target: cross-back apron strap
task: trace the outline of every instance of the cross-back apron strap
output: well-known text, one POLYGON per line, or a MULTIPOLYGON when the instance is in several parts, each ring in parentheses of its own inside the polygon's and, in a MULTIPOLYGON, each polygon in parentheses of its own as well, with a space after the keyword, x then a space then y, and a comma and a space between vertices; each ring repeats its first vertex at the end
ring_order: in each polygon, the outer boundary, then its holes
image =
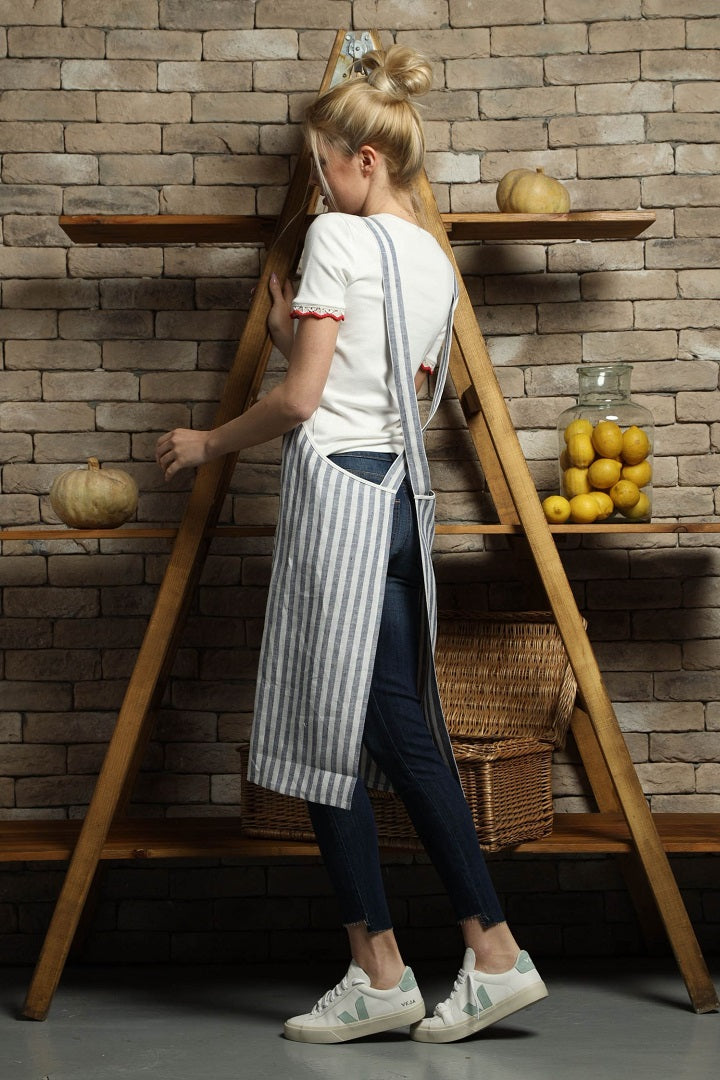
MULTIPOLYGON (((375 237, 380 250, 383 278, 383 284, 387 332, 405 447, 405 452, 394 462, 384 480, 384 486, 398 487, 406 471, 414 493, 419 496, 430 494, 431 489, 430 475, 422 437, 423 427, 421 423, 414 380, 415 375, 411 358, 402 288, 396 251, 390 234, 380 222, 371 218, 363 218, 366 224, 375 237)), ((437 366, 435 388, 427 423, 432 419, 441 399, 448 368, 452 336, 453 316, 458 296, 457 283, 454 282, 453 295, 447 322, 444 342, 437 366)))

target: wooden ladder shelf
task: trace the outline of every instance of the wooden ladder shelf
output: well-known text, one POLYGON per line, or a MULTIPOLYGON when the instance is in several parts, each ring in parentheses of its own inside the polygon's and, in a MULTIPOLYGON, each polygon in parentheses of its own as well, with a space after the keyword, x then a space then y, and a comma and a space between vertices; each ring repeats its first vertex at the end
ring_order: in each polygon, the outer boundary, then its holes
MULTIPOLYGON (((498 384, 473 308, 458 271, 461 295, 456 314, 451 372, 503 529, 525 535, 574 670, 579 690, 572 728, 601 813, 594 815, 560 815, 552 838, 518 846, 521 851, 628 851, 635 870, 630 887, 643 920, 654 907, 659 913, 696 1012, 709 1012, 719 1008, 715 991, 664 850, 693 850, 689 834, 694 833, 699 850, 719 850, 718 831, 705 817, 686 823, 682 838, 675 835, 670 816, 653 819, 640 786, 498 384)), ((74 822, 12 824, 16 852, 26 858, 71 858, 22 1012, 26 1018, 45 1019, 99 864, 102 858, 139 858, 202 854, 231 855, 314 853, 313 845, 248 840, 234 821, 133 821, 123 816, 151 729, 153 712, 163 693, 185 618, 237 459, 233 454, 199 469, 86 816, 80 827, 74 822)), ((68 234, 84 242, 264 242, 274 235, 215 421, 221 424, 250 406, 259 390, 271 346, 267 333, 270 273, 284 280, 294 269, 315 190, 309 186, 310 159, 302 150, 279 218, 63 218, 68 234)), ((650 213, 556 215, 539 219, 521 215, 440 215, 427 178, 420 183, 421 224, 436 237, 454 263, 450 239, 523 238, 528 239, 636 235, 654 219, 650 213)), ((321 90, 350 68, 342 50, 348 34, 338 31, 321 90)), ((9 539, 23 530, 7 530, 1 538, 9 539)))

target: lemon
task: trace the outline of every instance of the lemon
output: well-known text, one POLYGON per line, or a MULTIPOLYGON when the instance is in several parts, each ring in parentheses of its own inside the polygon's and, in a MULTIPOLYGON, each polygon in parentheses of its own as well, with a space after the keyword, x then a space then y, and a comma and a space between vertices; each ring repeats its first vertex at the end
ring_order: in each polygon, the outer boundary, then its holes
POLYGON ((636 465, 642 462, 648 455, 650 448, 650 444, 649 439, 646 433, 634 424, 623 433, 622 442, 622 450, 621 455, 624 462, 628 465, 636 465))
POLYGON ((590 492, 590 485, 588 479, 588 470, 572 467, 563 472, 563 488, 566 496, 571 499, 573 497, 580 494, 585 494, 590 492))
POLYGON ((573 466, 580 467, 587 467, 594 460, 595 454, 590 437, 586 434, 575 434, 568 439, 567 448, 568 456, 573 466))
POLYGON ((652 475, 652 468, 649 461, 645 460, 635 465, 626 465, 622 467, 621 474, 622 478, 631 481, 641 488, 650 482, 652 475))
POLYGON ((569 501, 565 498, 557 495, 547 497, 542 503, 542 506, 546 519, 550 523, 563 523, 567 521, 570 515, 571 509, 569 501))
POLYGON ((564 437, 566 444, 574 436, 580 434, 591 436, 592 432, 592 423, 586 419, 576 419, 569 424, 565 430, 564 437))
POLYGON ((574 497, 570 500, 570 518, 573 523, 592 523, 597 519, 599 512, 599 507, 595 497, 591 494, 581 494, 574 497))
POLYGON ((592 443, 598 455, 604 458, 612 458, 620 455, 623 445, 623 435, 619 426, 614 421, 604 420, 595 425, 592 435, 592 443))
POLYGON ((594 491, 590 493, 598 505, 599 510, 598 515, 596 520, 601 521, 607 519, 613 512, 615 508, 614 504, 610 496, 604 491, 594 491))
POLYGON ((620 479, 622 466, 620 462, 614 459, 605 457, 595 458, 588 470, 588 478, 592 487, 600 489, 609 489, 620 479))
POLYGON ((633 506, 622 510, 623 516, 632 521, 650 520, 650 499, 645 493, 641 492, 638 502, 633 506))
POLYGON ((559 463, 561 470, 565 470, 571 466, 568 454, 567 449, 563 449, 559 457, 559 463))
POLYGON ((640 498, 640 492, 638 486, 631 481, 624 479, 620 479, 610 490, 610 496, 615 506, 623 512, 635 506, 640 498))

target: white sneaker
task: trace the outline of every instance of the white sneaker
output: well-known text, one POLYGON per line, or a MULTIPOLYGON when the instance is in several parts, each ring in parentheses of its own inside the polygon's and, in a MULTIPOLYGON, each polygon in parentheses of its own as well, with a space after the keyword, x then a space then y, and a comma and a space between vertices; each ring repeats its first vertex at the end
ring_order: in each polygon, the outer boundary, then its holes
POLYGON ((449 998, 437 1005, 432 1016, 422 1020, 411 1029, 411 1037, 416 1041, 441 1043, 462 1039, 547 996, 547 989, 527 952, 521 951, 513 968, 504 973, 492 974, 474 970, 475 954, 471 948, 466 948, 463 961, 449 998))
POLYGON ((399 984, 390 990, 373 989, 367 974, 353 961, 341 982, 321 998, 309 1013, 293 1017, 284 1024, 285 1038, 308 1043, 332 1043, 345 1041, 388 1030, 413 1024, 425 1016, 425 1005, 411 968, 406 967, 399 984))

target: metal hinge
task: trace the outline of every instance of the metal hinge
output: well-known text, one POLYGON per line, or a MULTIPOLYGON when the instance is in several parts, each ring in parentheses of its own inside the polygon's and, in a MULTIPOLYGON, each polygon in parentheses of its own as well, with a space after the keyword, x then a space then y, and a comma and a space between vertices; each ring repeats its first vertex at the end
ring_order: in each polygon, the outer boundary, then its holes
POLYGON ((346 79, 363 73, 362 64, 362 59, 365 54, 375 48, 370 32, 366 31, 350 31, 346 33, 331 84, 333 86, 346 79))

